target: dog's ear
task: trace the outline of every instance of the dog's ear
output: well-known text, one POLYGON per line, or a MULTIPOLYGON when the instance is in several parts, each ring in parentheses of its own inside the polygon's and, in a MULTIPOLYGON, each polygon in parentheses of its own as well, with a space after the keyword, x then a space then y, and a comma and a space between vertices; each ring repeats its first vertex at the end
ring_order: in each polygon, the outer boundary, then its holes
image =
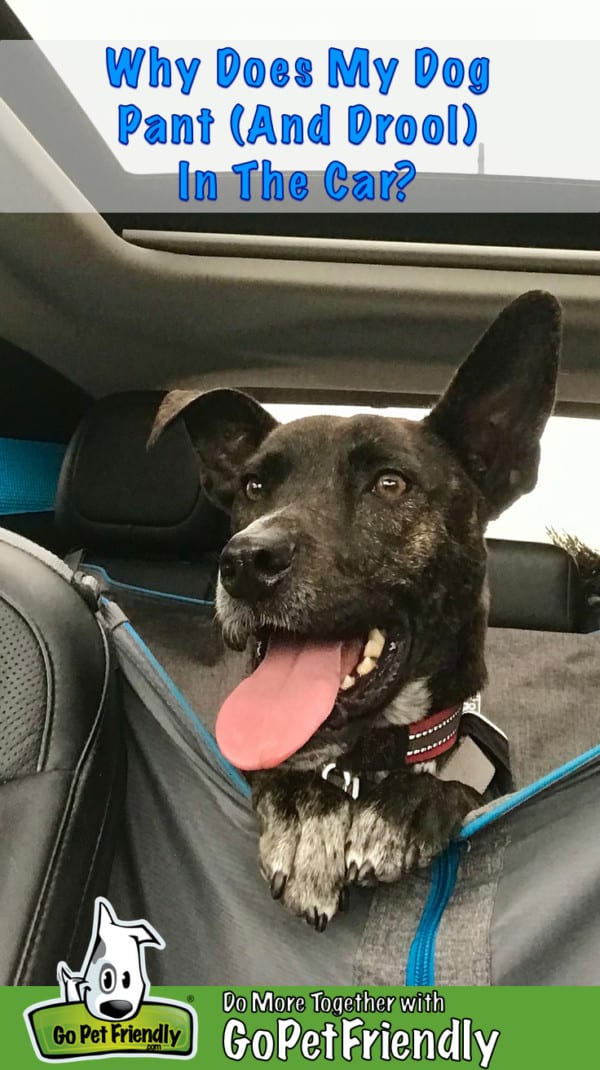
POLYGON ((206 495, 221 508, 229 512, 234 497, 241 468, 255 451, 269 432, 277 425, 277 421, 255 400, 241 391, 229 389, 216 389, 202 393, 177 389, 166 395, 159 409, 148 442, 149 449, 175 420, 182 420, 186 426, 199 461, 201 479, 206 495))
POLYGON ((488 520, 496 517, 521 495, 533 489, 537 480, 541 435, 554 404, 561 339, 562 314, 560 306, 551 293, 532 291, 521 296, 504 309, 479 341, 457 372, 444 395, 424 422, 449 445, 484 496, 488 520))

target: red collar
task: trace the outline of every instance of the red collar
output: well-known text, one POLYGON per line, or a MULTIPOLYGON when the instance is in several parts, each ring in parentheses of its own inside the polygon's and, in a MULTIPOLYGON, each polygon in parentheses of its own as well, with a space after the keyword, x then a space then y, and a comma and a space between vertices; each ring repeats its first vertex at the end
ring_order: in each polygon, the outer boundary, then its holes
POLYGON ((433 760, 452 748, 457 741, 463 708, 462 704, 446 709, 408 725, 381 724, 360 737, 351 750, 336 761, 329 762, 321 770, 322 778, 335 784, 354 798, 358 798, 361 777, 400 769, 404 765, 411 766, 433 760))
POLYGON ((408 746, 405 757, 406 764, 411 765, 435 759, 453 747, 457 740, 462 708, 462 704, 435 713, 420 721, 408 725, 408 746))

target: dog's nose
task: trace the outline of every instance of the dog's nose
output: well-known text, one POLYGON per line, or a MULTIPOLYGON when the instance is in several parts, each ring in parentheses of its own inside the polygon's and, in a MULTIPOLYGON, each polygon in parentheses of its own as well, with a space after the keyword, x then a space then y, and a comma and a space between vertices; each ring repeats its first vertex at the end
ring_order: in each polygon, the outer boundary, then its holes
POLYGON ((290 569, 295 549, 295 544, 292 538, 279 530, 267 529, 261 532, 251 533, 240 532, 232 538, 222 552, 220 560, 220 570, 221 580, 227 592, 232 596, 252 603, 267 595, 283 578, 290 569))
POLYGON ((101 1013, 111 1018, 118 1020, 123 1018, 133 1010, 133 1006, 130 1002, 123 1000, 108 1000, 102 1002, 99 1007, 101 1013))

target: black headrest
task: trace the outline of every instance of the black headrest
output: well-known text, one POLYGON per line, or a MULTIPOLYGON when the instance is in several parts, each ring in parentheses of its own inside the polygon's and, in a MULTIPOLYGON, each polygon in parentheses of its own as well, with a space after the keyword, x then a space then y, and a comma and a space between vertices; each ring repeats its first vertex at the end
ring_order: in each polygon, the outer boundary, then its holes
POLYGON ((548 631, 574 632, 579 630, 582 606, 582 590, 578 571, 573 560, 567 552, 555 545, 488 539, 487 544, 489 553, 488 572, 490 591, 490 625, 494 627, 506 627, 548 631))
POLYGON ((153 449, 147 452, 146 443, 164 392, 122 392, 105 398, 92 407, 79 426, 67 449, 59 481, 55 510, 57 524, 70 547, 131 553, 135 552, 185 554, 193 555, 220 548, 227 539, 228 519, 208 502, 200 488, 197 460, 185 426, 176 423, 169 427, 153 449))

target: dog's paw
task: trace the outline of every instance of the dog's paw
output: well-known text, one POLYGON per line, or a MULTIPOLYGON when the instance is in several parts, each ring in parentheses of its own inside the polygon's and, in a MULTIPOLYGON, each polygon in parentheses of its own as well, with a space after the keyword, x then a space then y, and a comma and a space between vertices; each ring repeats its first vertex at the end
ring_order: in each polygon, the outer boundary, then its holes
POLYGON ((345 853, 346 880, 349 884, 370 885, 382 882, 392 882, 398 880, 414 864, 416 851, 409 842, 409 821, 392 819, 379 811, 378 805, 374 802, 370 805, 360 806, 354 814, 345 853))
POLYGON ((346 849, 346 878, 349 884, 369 885, 381 882, 394 882, 410 871, 428 866, 448 845, 458 830, 464 817, 475 803, 474 793, 455 782, 443 782, 426 773, 418 775, 404 773, 392 775, 366 795, 354 809, 346 849))
POLYGON ((345 908, 345 847, 350 826, 350 802, 339 790, 313 777, 302 778, 298 773, 291 782, 283 777, 259 791, 255 804, 261 823, 259 858, 262 875, 269 884, 273 898, 278 899, 294 914, 305 918, 309 925, 322 933, 338 910, 345 908))

